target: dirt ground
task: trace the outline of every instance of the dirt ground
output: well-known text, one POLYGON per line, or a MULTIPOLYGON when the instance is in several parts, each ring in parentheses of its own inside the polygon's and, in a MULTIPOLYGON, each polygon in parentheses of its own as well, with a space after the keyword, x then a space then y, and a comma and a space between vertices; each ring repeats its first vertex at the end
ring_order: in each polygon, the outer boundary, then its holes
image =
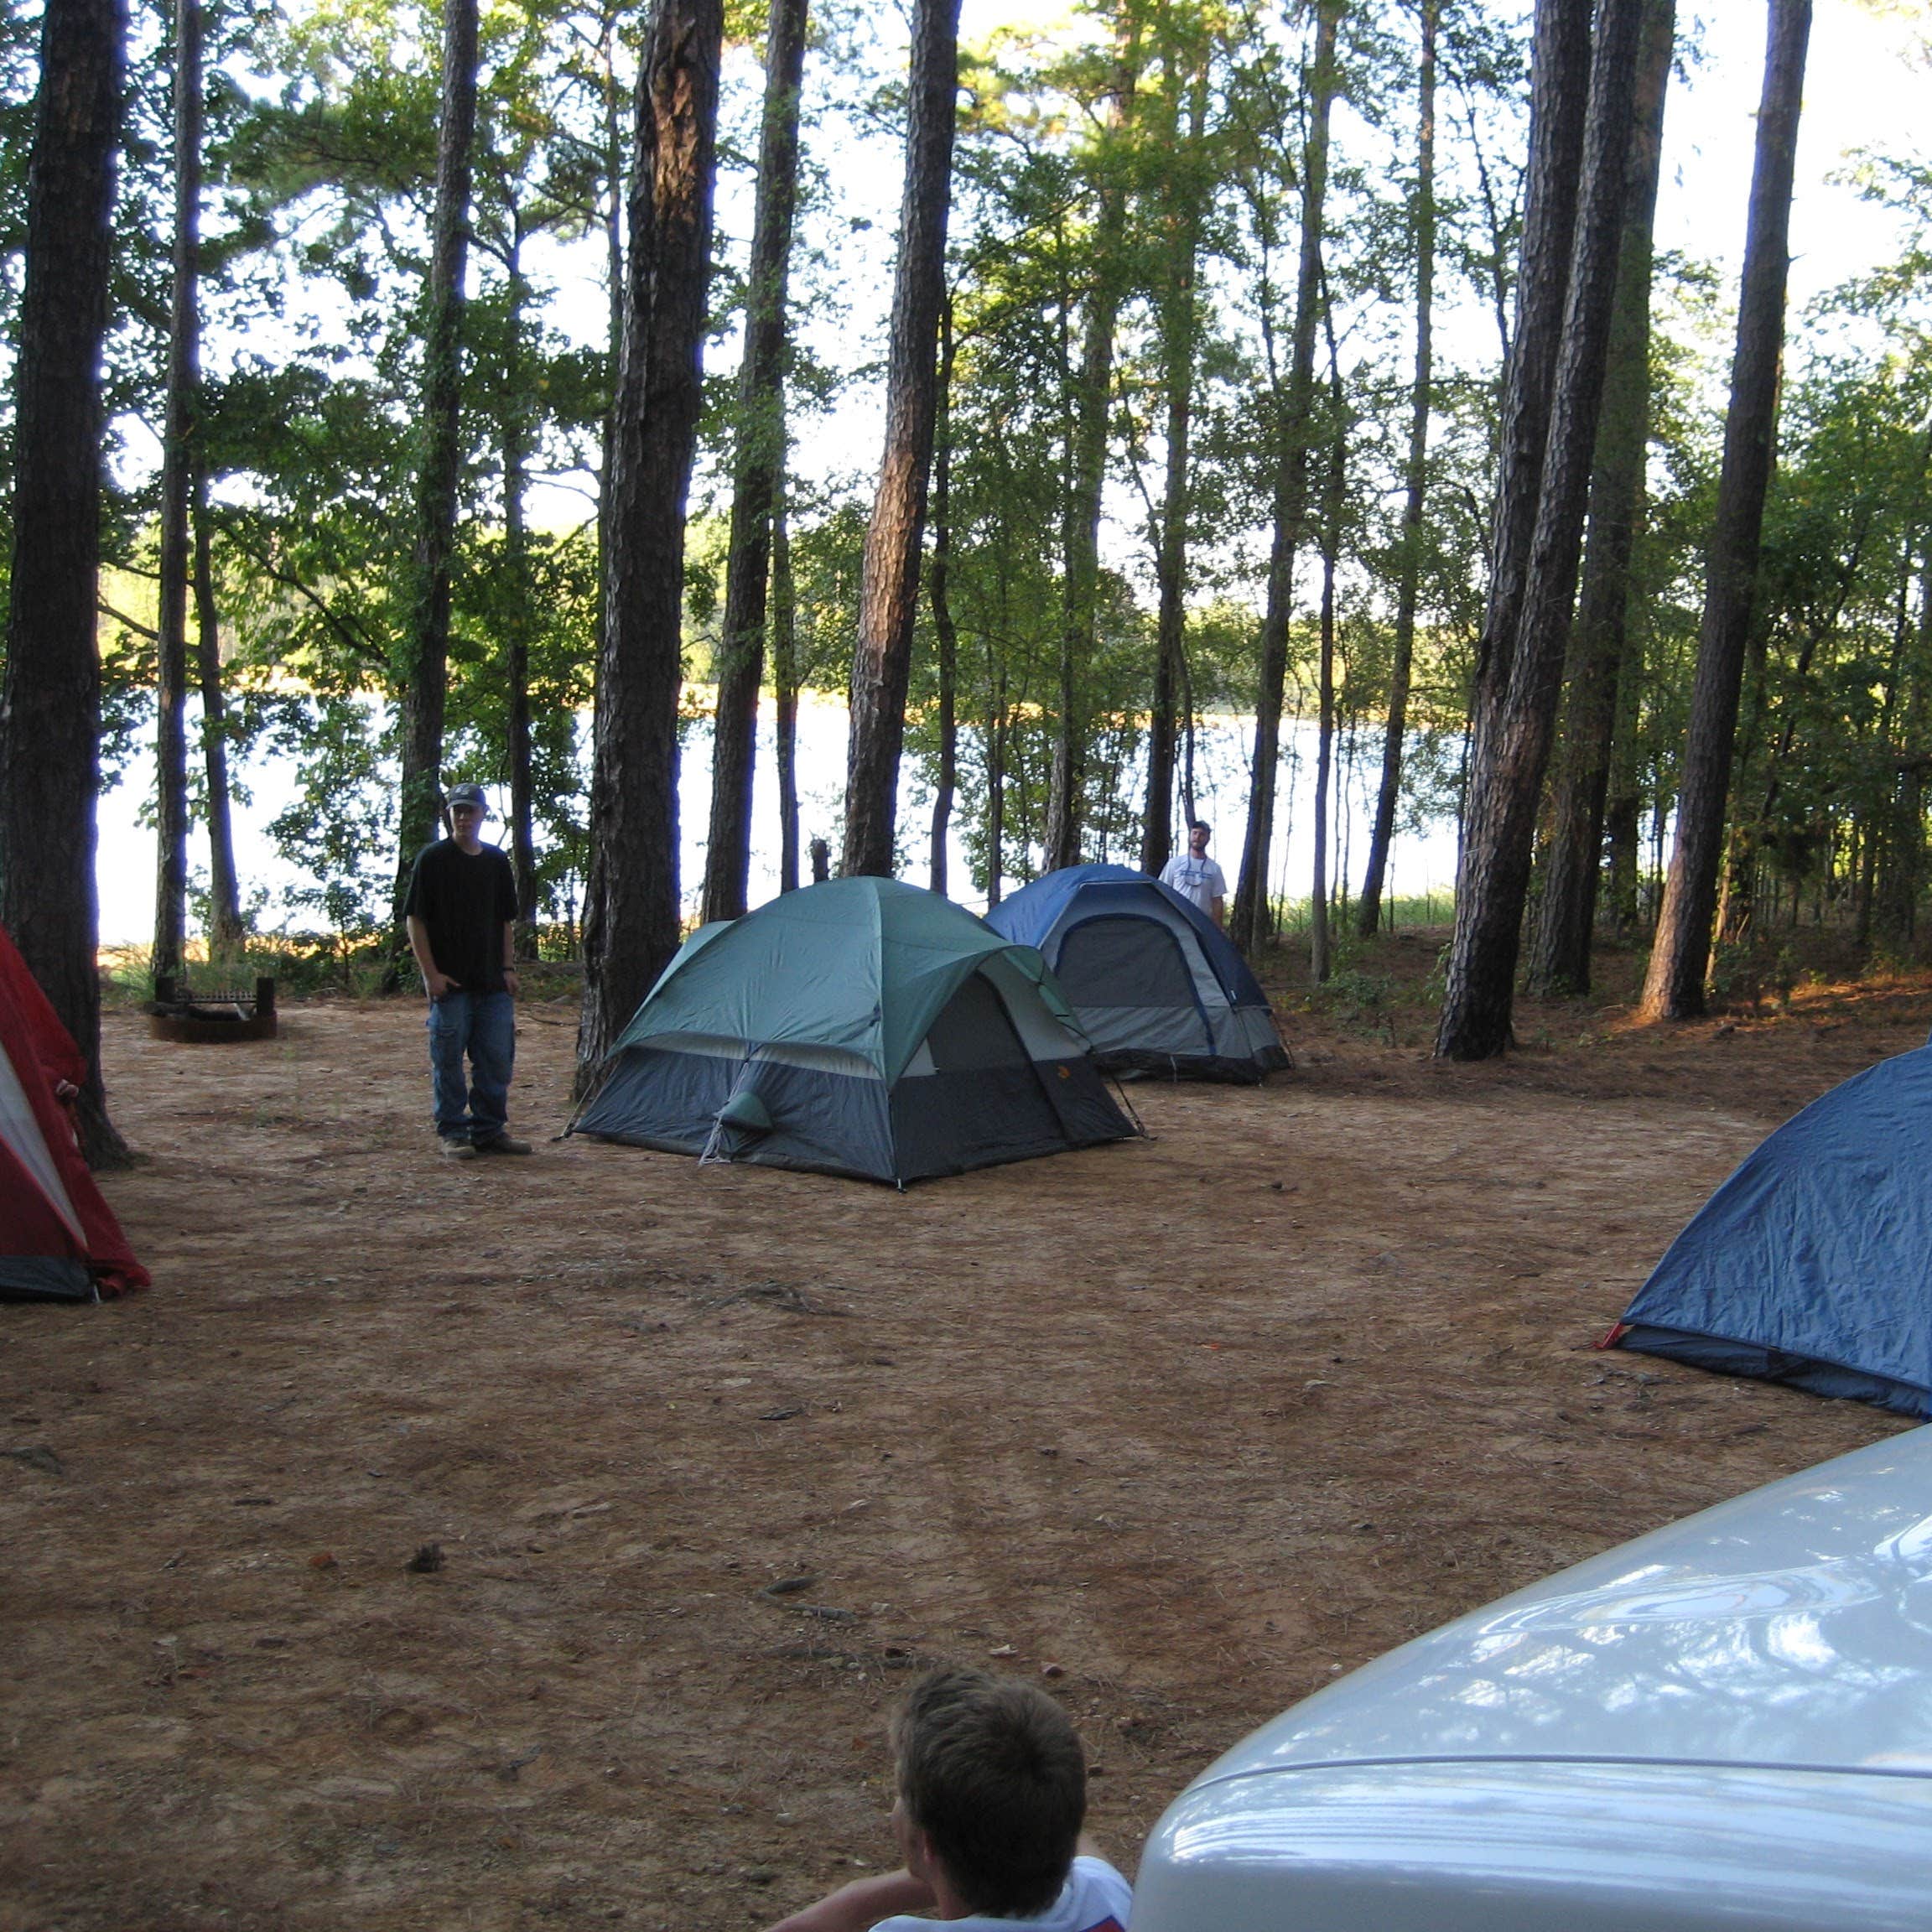
POLYGON ((1098 1836, 1129 1869, 1165 1803, 1219 1750, 1291 1701, 1407 1637, 1607 1545, 1898 1427, 1876 1410, 1591 1349, 1685 1218, 1767 1130, 1835 1082, 1925 1037, 1932 995, 1924 981, 1800 992, 1779 1016, 1642 1031, 1592 1008, 1530 1012, 1531 1049, 1495 1066, 1436 1067, 1400 1031, 1290 1017, 1300 1066, 1259 1091, 1135 1086, 1149 1140, 893 1191, 550 1138, 565 1119, 574 1007, 527 1005, 514 1109, 538 1156, 451 1169, 430 1143, 420 1006, 318 1003, 289 1008, 278 1041, 213 1049, 153 1042, 138 1015, 110 1015, 106 1052, 115 1116, 144 1158, 106 1186, 156 1286, 101 1308, 0 1307, 0 1927, 9 1932, 615 1924, 699 1932, 758 1927, 891 1855, 883 1718, 907 1673, 932 1658, 980 1659, 1048 1681, 1088 1739, 1098 1836))

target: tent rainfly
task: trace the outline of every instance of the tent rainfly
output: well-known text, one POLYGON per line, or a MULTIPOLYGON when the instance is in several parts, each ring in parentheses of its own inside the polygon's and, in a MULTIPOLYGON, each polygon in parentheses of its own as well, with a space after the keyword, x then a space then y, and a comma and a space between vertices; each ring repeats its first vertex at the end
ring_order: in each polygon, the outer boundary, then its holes
POLYGON ((970 914, 934 894, 889 880, 854 876, 786 894, 739 920, 699 927, 674 957, 610 1054, 600 1084, 569 1130, 672 1151, 900 1182, 1128 1138, 1135 1130, 1114 1101, 1072 1015, 1036 951, 1005 942, 970 914))
POLYGON ((1602 1344, 1663 1356, 1716 1371, 1789 1383, 1822 1394, 1853 1397, 1919 1419, 1932 1417, 1932 1045, 1880 1062, 1823 1095, 1763 1141, 1716 1191, 1674 1242, 1602 1344))
POLYGON ((150 1278, 137 1260, 84 1162, 64 1099, 85 1080, 87 1070, 81 1056, 8 935, 0 928, 0 1298, 86 1301, 147 1285, 150 1278))
POLYGON ((1114 865, 1085 865, 1048 873, 988 911, 987 922, 1009 939, 1038 948, 1052 969, 1103 1066, 1117 1072, 1137 1071, 1251 1084, 1291 1063, 1263 989, 1228 936, 1192 902, 1145 874, 1114 865))

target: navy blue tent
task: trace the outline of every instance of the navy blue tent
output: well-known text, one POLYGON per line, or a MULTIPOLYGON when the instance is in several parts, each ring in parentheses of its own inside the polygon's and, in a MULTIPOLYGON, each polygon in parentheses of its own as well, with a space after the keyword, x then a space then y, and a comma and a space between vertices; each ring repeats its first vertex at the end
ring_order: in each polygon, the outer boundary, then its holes
POLYGON ((1831 1395, 1856 1397, 1914 1417, 1932 1417, 1932 1046, 1883 1062, 1820 1097, 1763 1142, 1719 1188, 1670 1248, 1607 1342, 1725 1373, 1755 1375, 1831 1395))
POLYGON ((1254 1083, 1291 1062, 1259 983, 1227 936, 1192 903, 1145 874, 1113 865, 1087 865, 1052 871, 987 911, 986 922, 1009 941, 1036 948, 1046 959, 1102 1065, 1114 1072, 1138 1071, 1254 1083))

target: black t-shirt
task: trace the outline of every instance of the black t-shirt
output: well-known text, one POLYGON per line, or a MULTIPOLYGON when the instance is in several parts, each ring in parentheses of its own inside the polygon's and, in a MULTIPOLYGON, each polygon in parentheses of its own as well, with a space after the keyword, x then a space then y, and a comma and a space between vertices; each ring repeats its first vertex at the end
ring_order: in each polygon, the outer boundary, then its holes
POLYGON ((427 929, 431 954, 438 969, 470 992, 504 991, 504 927, 516 919, 517 906, 513 875, 508 857, 498 848, 486 844, 472 855, 449 838, 425 849, 416 862, 404 910, 407 917, 422 919, 427 929))

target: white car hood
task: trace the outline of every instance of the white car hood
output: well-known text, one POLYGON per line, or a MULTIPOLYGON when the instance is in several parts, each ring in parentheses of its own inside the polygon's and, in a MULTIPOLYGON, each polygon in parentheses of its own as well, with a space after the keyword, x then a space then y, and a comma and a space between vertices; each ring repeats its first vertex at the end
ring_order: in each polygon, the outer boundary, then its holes
POLYGON ((1932 1426, 1911 1431, 1709 1510, 1587 1562, 1414 1641, 1298 1705, 1220 1758, 1192 1786, 1297 1768, 1473 1759, 1609 1760, 1932 1774, 1932 1426))

